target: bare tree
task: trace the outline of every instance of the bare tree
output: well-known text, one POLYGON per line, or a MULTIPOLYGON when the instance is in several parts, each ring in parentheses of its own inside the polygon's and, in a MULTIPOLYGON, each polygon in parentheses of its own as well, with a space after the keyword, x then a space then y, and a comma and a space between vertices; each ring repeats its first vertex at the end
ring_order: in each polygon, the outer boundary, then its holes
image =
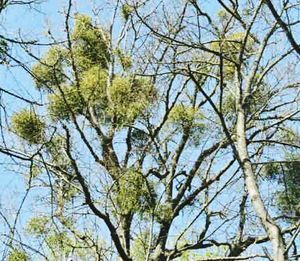
MULTIPOLYGON (((49 37, 55 42, 41 58, 29 45, 22 45, 24 52, 36 63, 32 68, 18 58, 13 60, 30 74, 45 101, 41 107, 35 104, 16 113, 10 119, 10 133, 4 132, 12 142, 1 148, 1 152, 9 156, 28 173, 28 195, 37 190, 34 210, 25 228, 15 223, 17 233, 6 234, 16 251, 10 255, 36 256, 46 259, 61 259, 74 255, 90 260, 110 260, 119 257, 123 260, 255 260, 298 260, 299 210, 299 128, 298 56, 289 36, 284 28, 267 1, 119 1, 107 4, 96 2, 91 12, 97 23, 88 15, 78 14, 73 8, 74 3, 69 0, 64 11, 64 27, 65 39, 56 40, 51 31, 49 37), (109 11, 112 17, 110 21, 100 21, 109 11), (23 241, 29 232, 31 240, 23 241)), ((294 12, 299 4, 284 3, 283 13, 288 11, 293 21, 288 24, 290 34, 292 24, 298 25, 294 12)), ((22 206, 16 214, 22 218, 22 206)))

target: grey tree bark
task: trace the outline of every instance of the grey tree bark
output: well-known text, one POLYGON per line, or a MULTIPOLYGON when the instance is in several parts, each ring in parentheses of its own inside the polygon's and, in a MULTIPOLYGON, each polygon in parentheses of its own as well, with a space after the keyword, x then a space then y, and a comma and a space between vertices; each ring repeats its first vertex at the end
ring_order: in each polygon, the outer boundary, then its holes
POLYGON ((269 237, 272 244, 273 250, 273 261, 281 261, 288 260, 285 257, 285 248, 283 238, 279 227, 272 218, 268 212, 262 199, 257 182, 249 156, 247 148, 246 131, 246 115, 244 106, 241 104, 239 104, 238 109, 238 113, 236 129, 237 137, 237 151, 241 166, 244 172, 245 179, 245 183, 254 209, 269 237))

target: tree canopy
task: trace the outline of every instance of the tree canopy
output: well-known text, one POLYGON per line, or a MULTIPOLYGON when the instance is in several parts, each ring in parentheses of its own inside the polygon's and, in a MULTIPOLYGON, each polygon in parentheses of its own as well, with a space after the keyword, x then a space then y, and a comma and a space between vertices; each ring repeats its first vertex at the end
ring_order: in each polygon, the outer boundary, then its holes
MULTIPOLYGON (((49 26, 46 36, 41 34, 37 40, 24 40, 22 34, 13 38, 0 36, 0 60, 4 70, 10 70, 23 81, 21 71, 27 76, 26 91, 29 97, 9 89, 1 89, 9 98, 1 107, 5 117, 1 117, 1 163, 21 178, 19 184, 26 194, 14 198, 20 203, 11 209, 7 202, 1 203, 0 212, 3 232, 0 238, 4 244, 1 249, 4 260, 135 260, 139 261, 196 260, 299 260, 300 211, 299 58, 297 43, 299 2, 295 1, 181 1, 96 1, 82 8, 73 0, 62 2, 62 13, 56 10, 57 26, 49 26)), ((41 9, 40 16, 49 18, 51 3, 21 2, 25 6, 33 4, 41 9)), ((15 7, 15 1, 8 1, 0 7, 0 11, 15 7)))

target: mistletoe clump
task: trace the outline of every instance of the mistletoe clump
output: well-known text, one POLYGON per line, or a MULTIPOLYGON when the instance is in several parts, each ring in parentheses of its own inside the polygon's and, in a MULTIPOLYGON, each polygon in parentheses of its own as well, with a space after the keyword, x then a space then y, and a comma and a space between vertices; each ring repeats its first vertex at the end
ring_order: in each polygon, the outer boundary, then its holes
POLYGON ((70 119, 73 112, 73 115, 78 115, 83 114, 84 110, 84 105, 82 100, 80 96, 79 90, 75 87, 71 86, 65 86, 62 90, 61 92, 55 93, 48 96, 50 101, 48 109, 50 114, 53 119, 70 119))
POLYGON ((197 146, 199 142, 201 136, 206 128, 204 122, 204 117, 201 111, 197 108, 181 104, 174 106, 174 107, 171 111, 169 116, 169 120, 168 120, 171 125, 182 130, 184 134, 189 136, 189 141, 190 139, 191 145, 197 146))
POLYGON ((142 211, 146 210, 154 206, 155 198, 155 194, 154 190, 153 185, 149 184, 146 180, 142 173, 134 169, 128 169, 121 173, 117 182, 117 185, 119 189, 117 196, 116 201, 123 215, 126 215, 133 212, 142 211))
POLYGON ((46 54, 41 60, 41 61, 32 68, 32 72, 34 76, 36 87, 39 89, 45 89, 47 90, 61 84, 66 81, 66 76, 64 72, 64 61, 66 60, 67 50, 59 47, 52 47, 46 54))
POLYGON ((174 106, 174 107, 170 113, 169 120, 170 122, 183 128, 184 130, 189 129, 193 131, 200 130, 204 129, 204 124, 202 123, 203 119, 203 115, 202 114, 198 108, 194 108, 190 106, 186 106, 182 104, 178 105, 174 106))
POLYGON ((34 112, 30 110, 25 109, 13 115, 12 120, 12 127, 16 134, 31 144, 37 144, 41 143, 44 139, 44 134, 46 126, 45 122, 34 112))
POLYGON ((26 252, 24 252, 24 251, 17 248, 15 249, 9 254, 8 261, 29 261, 29 258, 26 252))
POLYGON ((119 58, 120 66, 126 72, 132 65, 132 59, 119 48, 112 52, 110 50, 109 37, 106 31, 98 26, 93 25, 91 18, 84 15, 77 15, 75 18, 75 28, 71 35, 72 43, 72 54, 66 47, 53 47, 38 64, 34 66, 33 71, 36 77, 36 84, 37 88, 50 90, 52 92, 48 96, 49 103, 48 110, 51 116, 54 121, 63 120, 69 121, 78 116, 86 116, 87 112, 92 109, 98 119, 105 119, 101 123, 107 123, 112 120, 115 126, 121 127, 127 124, 131 124, 148 109, 155 99, 156 95, 156 91, 154 86, 148 78, 131 75, 109 74, 108 65, 114 54, 119 58), (77 72, 70 73, 72 70, 77 72))
POLYGON ((116 116, 117 120, 120 125, 125 124, 131 124, 140 114, 146 110, 155 99, 156 93, 154 85, 148 80, 143 78, 133 77, 116 77, 110 89, 111 98, 113 104, 109 110, 111 115, 116 116))
POLYGON ((103 108, 107 106, 107 97, 106 92, 107 78, 107 72, 97 66, 95 66, 90 69, 82 73, 82 80, 79 88, 76 86, 64 86, 60 91, 50 95, 49 96, 50 103, 48 108, 51 116, 55 119, 70 119, 73 112, 75 116, 84 114, 88 106, 94 106, 98 108, 103 108))
MULTIPOLYGON (((270 87, 263 82, 260 83, 256 80, 260 77, 259 76, 258 74, 253 80, 253 89, 252 93, 248 96, 249 111, 253 113, 255 112, 264 106, 267 99, 271 99, 274 93, 270 87)), ((224 91, 224 95, 222 107, 223 113, 229 118, 234 118, 234 116, 236 112, 236 99, 237 99, 236 95, 233 90, 225 89, 224 91)))
POLYGON ((74 55, 76 58, 75 60, 77 67, 84 71, 87 70, 96 65, 99 65, 103 68, 108 68, 108 64, 110 61, 109 41, 110 41, 108 34, 104 29, 93 25, 92 20, 89 16, 79 14, 75 17, 76 21, 74 31, 72 35, 72 39, 74 48, 74 55))
POLYGON ((127 70, 131 68, 132 66, 132 57, 130 55, 126 55, 122 50, 118 48, 116 51, 116 53, 124 70, 127 70))
POLYGON ((122 16, 125 20, 126 21, 128 20, 134 11, 134 8, 131 6, 127 4, 124 4, 122 7, 121 12, 122 10, 121 14, 122 12, 122 16))
POLYGON ((31 218, 27 225, 27 232, 33 235, 38 237, 46 233, 49 229, 49 223, 50 219, 48 217, 44 216, 39 216, 31 218))
POLYGON ((80 89, 84 99, 86 103, 90 106, 95 106, 102 109, 108 106, 107 93, 107 87, 108 75, 107 71, 98 66, 94 66, 88 70, 83 73, 82 80, 80 85, 80 89))
POLYGON ((287 215, 299 217, 300 215, 300 192, 299 188, 300 184, 300 179, 299 175, 300 167, 299 156, 291 154, 286 156, 286 163, 271 163, 266 165, 264 169, 266 177, 270 179, 275 180, 280 184, 284 184, 284 189, 276 192, 276 196, 279 207, 279 210, 283 213, 287 215))
POLYGON ((235 61, 238 64, 239 55, 243 47, 246 56, 249 57, 252 55, 254 48, 254 44, 255 44, 253 36, 249 35, 246 43, 244 43, 245 37, 245 32, 237 32, 231 34, 224 38, 223 38, 216 42, 212 43, 211 47, 213 50, 220 51, 224 56, 224 60, 223 73, 226 80, 233 80, 236 69, 235 61))

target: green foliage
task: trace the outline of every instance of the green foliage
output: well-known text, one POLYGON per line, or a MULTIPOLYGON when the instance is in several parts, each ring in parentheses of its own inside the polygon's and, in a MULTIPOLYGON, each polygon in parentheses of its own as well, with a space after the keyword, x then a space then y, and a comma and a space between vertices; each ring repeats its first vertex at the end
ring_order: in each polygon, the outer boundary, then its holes
POLYGON ((202 256, 200 254, 189 251, 184 251, 186 252, 183 252, 182 256, 177 260, 179 261, 196 261, 201 260, 202 256))
POLYGON ((8 261, 28 261, 29 259, 28 255, 23 251, 18 249, 14 249, 10 254, 8 258, 8 261))
POLYGON ((107 83, 107 72, 98 66, 95 66, 82 73, 82 79, 80 84, 80 88, 73 86, 64 86, 61 92, 49 95, 49 99, 50 103, 48 108, 51 116, 55 119, 62 119, 66 120, 71 118, 71 110, 75 116, 84 114, 89 106, 93 106, 98 109, 103 109, 108 106, 107 101, 106 89, 107 83))
POLYGON ((119 178, 117 182, 118 190, 116 198, 116 201, 122 213, 122 214, 126 215, 132 212, 140 211, 144 211, 148 209, 153 207, 155 203, 155 197, 156 197, 153 186, 151 184, 147 184, 145 177, 143 177, 142 173, 136 170, 132 169, 128 169, 121 173, 119 173, 119 178))
MULTIPOLYGON (((233 80, 236 68, 234 62, 238 62, 239 57, 239 53, 241 52, 243 45, 245 34, 244 32, 237 32, 231 34, 227 37, 213 43, 212 43, 211 47, 212 49, 217 51, 221 51, 225 58, 223 62, 223 75, 226 81, 227 80, 233 80)), ((245 55, 250 57, 254 49, 254 41, 250 34, 247 39, 246 45, 244 51, 245 55)))
POLYGON ((74 52, 75 61, 77 66, 80 70, 87 70, 96 65, 99 65, 103 68, 107 68, 110 60, 109 43, 110 40, 108 34, 102 28, 94 26, 90 17, 86 15, 78 15, 75 17, 76 21, 74 31, 72 37, 74 52))
POLYGON ((49 95, 49 99, 50 103, 48 108, 51 115, 54 119, 64 119, 66 120, 71 118, 71 110, 75 116, 84 114, 89 106, 93 106, 97 109, 103 109, 108 106, 108 102, 106 93, 107 79, 108 79, 107 72, 98 66, 93 66, 89 70, 82 72, 82 79, 80 84, 80 88, 73 86, 64 86, 61 92, 49 95))
POLYGON ((146 260, 146 257, 148 248, 149 238, 150 234, 148 229, 144 230, 134 242, 133 246, 132 247, 132 255, 135 261, 142 261, 146 260))
POLYGON ((201 134, 202 134, 205 128, 205 124, 203 122, 203 115, 199 109, 188 106, 181 104, 182 105, 178 105, 174 106, 174 107, 170 113, 169 120, 170 123, 175 124, 175 126, 179 126, 180 127, 185 131, 189 131, 191 139, 196 142, 201 134))
POLYGON ((69 164, 66 164, 66 159, 64 155, 64 151, 63 148, 65 148, 66 144, 66 138, 62 136, 57 135, 53 137, 52 138, 49 142, 45 143, 48 153, 51 155, 53 163, 60 166, 65 166, 63 165, 69 166, 69 164))
POLYGON ((28 180, 29 178, 33 179, 37 178, 42 172, 41 167, 37 165, 33 164, 35 165, 32 165, 28 174, 28 180))
POLYGON ((265 105, 267 101, 271 98, 274 93, 272 90, 272 88, 270 86, 263 82, 258 86, 258 82, 259 74, 254 78, 253 86, 254 91, 253 91, 248 99, 248 101, 250 104, 250 111, 253 112, 265 105))
POLYGON ((264 168, 265 174, 268 178, 276 178, 276 175, 279 175, 281 173, 282 169, 280 165, 281 164, 273 163, 269 163, 271 164, 267 164, 264 168))
POLYGON ((270 178, 278 181, 278 183, 282 185, 282 189, 277 192, 277 199, 279 208, 281 212, 285 214, 289 214, 295 216, 300 216, 300 189, 299 191, 300 183, 300 175, 299 177, 300 169, 300 165, 299 156, 293 155, 287 155, 287 163, 275 163, 269 164, 265 166, 265 170, 266 176, 270 178))
POLYGON ((57 86, 63 83, 66 79, 63 68, 64 62, 67 55, 67 51, 59 47, 53 47, 49 49, 47 54, 43 57, 39 63, 33 66, 32 70, 34 77, 37 89, 45 89, 47 90, 57 86))
POLYGON ((62 216, 59 217, 61 223, 67 228, 69 229, 74 227, 75 222, 73 218, 62 216))
MULTIPOLYGON (((272 93, 270 87, 266 85, 262 82, 260 86, 256 86, 256 81, 258 76, 256 76, 253 83, 254 91, 248 98, 249 107, 249 111, 253 113, 263 106, 264 106, 266 102, 270 97, 271 99, 272 93)), ((223 104, 222 106, 223 112, 227 117, 232 118, 236 111, 236 94, 233 92, 227 89, 225 89, 224 94, 223 104)))
POLYGON ((61 184, 58 189, 60 193, 57 193, 60 195, 58 199, 59 203, 59 205, 63 207, 64 204, 69 201, 76 196, 79 191, 75 187, 70 184, 66 182, 62 181, 61 184))
POLYGON ((75 173, 72 165, 64 150, 66 146, 66 139, 62 136, 57 135, 52 137, 51 141, 45 144, 48 153, 50 157, 49 161, 59 167, 60 170, 63 170, 59 173, 65 178, 61 179, 58 178, 53 186, 53 190, 55 191, 55 198, 57 202, 58 206, 59 213, 65 205, 67 203, 77 195, 79 191, 74 185, 76 185, 75 177, 75 173))
POLYGON ((281 210, 283 213, 287 213, 293 215, 300 216, 300 175, 299 177, 300 170, 300 166, 299 157, 296 159, 291 159, 292 161, 288 163, 285 164, 285 170, 281 181, 284 185, 284 189, 278 196, 278 200, 279 206, 281 210))
POLYGON ((107 68, 107 64, 110 60, 109 47, 109 38, 107 33, 101 28, 94 26, 90 17, 83 15, 77 15, 74 31, 72 34, 73 48, 73 56, 71 57, 70 53, 65 47, 53 47, 49 49, 48 53, 42 58, 40 62, 33 66, 32 71, 34 75, 37 88, 42 89, 54 89, 59 85, 66 83, 65 67, 70 65, 74 62, 79 72, 90 70, 93 66, 99 66, 102 68, 107 68))
POLYGON ((134 9, 133 7, 127 4, 123 4, 122 7, 121 11, 122 15, 122 16, 125 20, 126 21, 127 21, 132 13, 133 13, 134 9))
POLYGON ((72 250, 72 241, 68 236, 66 232, 53 232, 48 236, 46 240, 48 245, 51 246, 51 249, 60 256, 67 256, 72 250))
MULTIPOLYGON (((50 249, 53 256, 54 260, 61 260, 69 255, 71 252, 75 254, 79 257, 90 257, 94 256, 93 249, 90 249, 90 246, 85 242, 78 243, 77 241, 66 232, 65 228, 75 230, 76 232, 76 228, 74 228, 74 220, 63 216, 58 216, 60 223, 66 228, 59 227, 59 222, 56 223, 56 226, 51 226, 52 218, 44 216, 35 217, 30 220, 27 225, 27 231, 31 234, 38 238, 42 239, 50 249)), ((80 235, 80 232, 77 232, 77 235, 80 235)))
MULTIPOLYGON (((227 55, 233 59, 235 59, 238 57, 235 55, 239 54, 244 43, 243 43, 245 36, 245 32, 238 32, 230 34, 226 39, 223 39, 222 46, 221 48, 225 55, 227 55)), ((245 50, 246 54, 252 52, 254 47, 254 42, 253 38, 249 34, 245 48, 245 50)))
POLYGON ((49 217, 43 216, 39 216, 41 217, 35 217, 30 220, 27 225, 27 231, 31 234, 37 237, 42 237, 46 240, 47 244, 52 250, 53 253, 57 253, 59 255, 55 257, 58 257, 65 256, 69 253, 71 252, 73 242, 66 232, 59 232, 53 231, 50 227, 50 223, 51 219, 49 217))
MULTIPOLYGON (((45 144, 46 150, 47 148, 47 153, 50 157, 49 161, 59 167, 59 169, 64 171, 60 174, 65 177, 65 179, 73 183, 74 175, 74 170, 69 158, 66 156, 66 152, 64 150, 66 146, 66 141, 65 137, 59 136, 58 135, 53 137, 50 141, 45 144)), ((66 185, 62 187, 64 188, 59 187, 60 192, 67 198, 64 199, 68 200, 72 198, 76 193, 74 192, 75 188, 69 184, 64 184, 66 185)), ((65 181, 60 181, 65 183, 67 182, 65 181)))
POLYGON ((81 93, 86 103, 90 105, 91 106, 95 106, 99 109, 102 109, 108 106, 107 93, 107 86, 108 76, 107 71, 106 71, 102 69, 98 66, 94 66, 82 74, 82 80, 80 86, 81 93))
POLYGON ((132 57, 128 55, 124 54, 124 53, 121 49, 117 49, 116 52, 122 66, 124 70, 130 69, 132 66, 132 57))
MULTIPOLYGON (((73 49, 72 58, 67 48, 55 47, 50 49, 41 62, 33 67, 33 72, 37 78, 36 82, 37 88, 49 88, 53 92, 48 96, 49 102, 48 110, 54 121, 61 120, 71 120, 72 113, 76 116, 85 115, 88 109, 92 107, 100 118, 106 123, 114 118, 116 123, 119 127, 125 124, 130 124, 146 110, 154 100, 156 93, 155 89, 151 81, 143 77, 127 76, 129 77, 122 77, 114 74, 111 86, 108 81, 108 64, 111 60, 111 56, 109 48, 109 37, 106 31, 98 26, 94 26, 90 17, 85 15, 77 15, 74 30, 71 37, 73 49), (77 71, 76 85, 71 83, 72 75, 68 75, 68 82, 63 72, 69 72, 74 63, 77 71)), ((132 65, 132 61, 131 57, 125 54, 121 49, 117 49, 116 53, 124 70, 129 69, 132 65)))
POLYGON ((230 15, 226 10, 222 10, 217 13, 219 14, 217 14, 221 21, 227 20, 230 16, 230 15))
POLYGON ((133 252, 132 256, 134 257, 134 260, 138 261, 142 261, 146 260, 147 248, 146 250, 144 243, 139 240, 135 240, 133 245, 132 248, 132 254, 133 252))
POLYGON ((222 107, 224 115, 231 116, 233 115, 231 114, 236 112, 236 98, 235 94, 228 91, 225 95, 225 97, 223 101, 222 107))
POLYGON ((168 122, 177 127, 182 128, 183 132, 189 135, 189 138, 192 145, 197 146, 201 140, 201 136, 205 130, 206 126, 203 122, 204 118, 202 113, 198 108, 194 108, 188 105, 185 105, 181 104, 174 106, 174 107, 170 113, 169 117, 168 122))
POLYGON ((177 124, 181 125, 184 128, 195 128, 200 127, 200 128, 204 127, 202 123, 199 121, 203 121, 203 116, 199 109, 188 106, 182 104, 180 105, 176 105, 172 110, 169 117, 170 121, 177 124))
POLYGON ((37 144, 41 143, 44 139, 44 134, 46 126, 45 122, 34 112, 30 110, 26 109, 25 109, 13 115, 12 120, 12 127, 16 134, 27 141, 31 144, 37 144))
POLYGON ((156 97, 156 93, 154 85, 148 80, 144 78, 140 77, 116 77, 113 81, 112 85, 110 88, 110 92, 112 103, 109 109, 109 114, 116 117, 119 125, 128 124, 133 123, 136 118, 149 107, 156 97))
POLYGON ((114 79, 109 91, 111 97, 112 103, 108 104, 107 87, 107 72, 95 66, 90 69, 90 70, 83 72, 80 88, 65 86, 63 89, 63 94, 57 93, 49 95, 49 111, 54 120, 62 119, 63 120, 69 120, 71 117, 71 109, 75 116, 84 115, 89 107, 94 107, 99 114, 105 115, 105 118, 116 117, 118 125, 130 124, 147 109, 154 100, 156 94, 154 86, 147 80, 143 78, 125 77, 120 77, 118 76, 114 79))
MULTIPOLYGON (((53 256, 53 260, 66 260, 71 254, 79 258, 79 260, 94 260, 96 255, 95 251, 95 247, 90 247, 92 246, 88 242, 75 240, 72 236, 65 231, 52 231, 45 239, 47 244, 51 250, 53 256)), ((102 242, 98 240, 97 247, 101 248, 102 242)), ((83 237, 87 233, 80 235, 83 237)), ((86 236, 90 238, 90 235, 86 236)))
POLYGON ((173 211, 170 205, 162 204, 160 205, 159 205, 154 214, 158 222, 162 223, 167 222, 171 219, 173 215, 173 211))
POLYGON ((49 218, 45 216, 37 216, 39 217, 35 217, 30 220, 27 225, 27 232, 31 234, 38 237, 48 232, 49 228, 49 218))
POLYGON ((62 93, 57 93, 49 95, 49 104, 48 109, 51 116, 54 120, 62 119, 66 120, 71 118, 71 111, 75 116, 78 115, 83 114, 84 110, 85 107, 81 97, 77 88, 72 86, 71 87, 67 86, 65 86, 62 91, 62 93))

